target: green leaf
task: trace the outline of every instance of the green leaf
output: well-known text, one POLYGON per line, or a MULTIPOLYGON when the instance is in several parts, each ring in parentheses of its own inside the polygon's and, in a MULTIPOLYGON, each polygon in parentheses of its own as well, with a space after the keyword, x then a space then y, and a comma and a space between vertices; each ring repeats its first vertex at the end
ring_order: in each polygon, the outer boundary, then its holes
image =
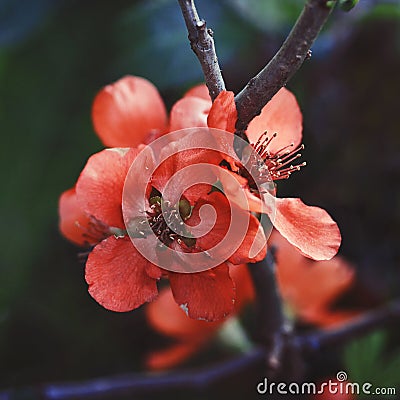
POLYGON ((345 365, 349 378, 352 382, 362 384, 369 381, 375 388, 379 387, 384 388, 395 387, 398 383, 398 377, 400 366, 400 350, 389 356, 385 354, 386 335, 383 331, 379 331, 358 340, 348 345, 345 351, 345 365))

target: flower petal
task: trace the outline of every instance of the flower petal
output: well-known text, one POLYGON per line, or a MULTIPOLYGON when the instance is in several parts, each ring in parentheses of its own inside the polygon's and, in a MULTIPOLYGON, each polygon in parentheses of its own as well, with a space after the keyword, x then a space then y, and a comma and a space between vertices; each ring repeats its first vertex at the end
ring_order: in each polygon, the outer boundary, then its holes
POLYGON ((255 296, 254 289, 251 277, 248 268, 247 264, 241 264, 239 265, 231 265, 229 268, 229 272, 231 277, 235 284, 236 291, 235 312, 238 313, 241 311, 242 307, 253 300, 255 296))
POLYGON ((202 127, 207 127, 207 117, 211 107, 211 99, 206 100, 202 98, 189 96, 177 101, 172 108, 170 113, 169 132, 187 128, 202 127))
MULTIPOLYGON (((222 170, 219 176, 219 180, 221 181, 223 188, 224 193, 228 199, 243 209, 254 212, 259 213, 267 213, 268 207, 264 205, 262 200, 253 193, 250 190, 247 179, 236 173, 226 170, 222 170)), ((270 196, 267 198, 272 200, 273 202, 273 198, 270 196)))
POLYGON ((214 139, 207 130, 194 130, 181 137, 177 141, 173 141, 162 149, 160 158, 165 161, 160 162, 152 177, 152 185, 156 188, 164 195, 167 182, 170 186, 169 194, 174 195, 176 199, 169 198, 173 203, 178 200, 183 192, 188 201, 193 203, 202 195, 211 191, 211 185, 217 181, 216 171, 219 164, 222 160, 222 155, 217 151, 204 148, 204 139, 211 147, 214 139), (171 179, 178 173, 179 179, 171 179))
POLYGON ((277 277, 283 297, 291 299, 302 308, 312 305, 319 308, 324 307, 333 301, 345 290, 351 285, 354 279, 354 269, 345 260, 338 256, 330 260, 320 261, 314 261, 304 256, 281 235, 275 230, 270 237, 269 244, 276 246, 277 273, 277 277))
POLYGON ((89 293, 97 302, 107 309, 119 312, 131 311, 146 302, 152 301, 158 294, 156 280, 148 276, 146 272, 146 265, 150 263, 144 257, 140 255, 127 237, 117 239, 113 235, 96 246, 90 254, 87 261, 86 266, 85 278, 89 286, 89 293))
POLYGON ((243 241, 240 246, 237 250, 229 259, 230 262, 237 265, 238 264, 249 262, 257 262, 262 260, 265 258, 267 249, 267 240, 263 229, 257 218, 250 214, 249 213, 250 219, 249 224, 246 235, 243 241))
POLYGON ((298 198, 286 198, 282 199, 276 198, 275 202, 276 208, 276 215, 273 223, 275 227, 289 242, 300 250, 307 257, 317 260, 327 260, 332 258, 337 252, 340 246, 341 240, 341 235, 338 227, 326 211, 320 208, 306 205, 298 198))
POLYGON ((306 321, 323 326, 329 326, 346 320, 357 314, 353 311, 341 310, 332 310, 331 306, 340 295, 349 289, 354 281, 355 274, 352 266, 342 258, 338 256, 326 261, 314 261, 304 256, 275 230, 271 235, 269 243, 277 248, 276 255, 277 267, 276 271, 278 284, 283 298, 298 317, 306 321))
POLYGON ((237 118, 237 113, 236 106, 234 100, 234 93, 230 91, 222 91, 217 97, 214 102, 209 113, 207 122, 209 127, 219 129, 233 133, 235 130, 235 126, 237 118))
POLYGON ((197 273, 186 274, 169 272, 169 278, 172 291, 176 302, 187 312, 189 317, 196 319, 202 319, 208 321, 216 321, 224 318, 232 312, 234 307, 235 293, 233 282, 229 275, 228 267, 225 263, 210 270, 197 273))
POLYGON ((91 156, 83 170, 77 182, 76 189, 77 197, 79 204, 83 211, 110 226, 124 229, 124 225, 122 217, 122 193, 125 179, 130 166, 139 151, 136 149, 116 149, 106 149, 91 156))
POLYGON ((96 225, 96 221, 91 219, 89 215, 84 212, 79 206, 76 195, 75 188, 72 188, 62 193, 59 200, 59 229, 65 237, 77 245, 86 246, 95 244, 104 239, 107 227, 96 225))
POLYGON ((159 131, 164 131, 166 127, 167 117, 165 106, 155 86, 150 82, 143 78, 132 76, 127 76, 114 83, 106 86, 99 92, 95 98, 92 109, 92 116, 94 128, 104 145, 110 147, 135 147, 141 143, 144 143, 147 135, 159 131))
MULTIPOLYGON (((224 321, 223 320, 210 322, 189 318, 183 310, 178 305, 173 297, 172 292, 170 288, 163 288, 160 292, 156 300, 147 305, 146 310, 147 319, 152 328, 162 334, 179 340, 199 343, 200 342, 214 333, 221 325, 224 321)), ((254 292, 250 276, 247 265, 228 266, 231 277, 235 284, 236 290, 235 312, 238 313, 244 305, 254 298, 254 292)))
POLYGON ((147 356, 146 363, 147 368, 151 370, 162 370, 171 368, 177 366, 185 361, 193 354, 198 350, 201 345, 202 344, 189 342, 190 343, 180 343, 173 345, 166 349, 155 351, 151 353, 147 356))
POLYGON ((246 210, 244 210, 232 203, 220 192, 213 192, 208 195, 203 197, 198 200, 193 209, 191 217, 187 220, 187 224, 192 227, 192 232, 196 238, 196 247, 201 250, 206 251, 215 259, 228 260, 234 264, 239 264, 258 261, 264 258, 266 249, 266 238, 258 220, 246 210), (215 213, 215 218, 212 217, 211 212, 215 213), (201 236, 199 232, 207 232, 201 236), (244 226, 248 229, 244 233, 244 226), (209 207, 203 209, 204 205, 209 207))
POLYGON ((156 300, 148 305, 146 308, 146 314, 149 324, 156 330, 164 335, 180 340, 195 342, 200 342, 204 336, 207 336, 212 333, 221 325, 221 321, 210 322, 193 319, 188 317, 181 307, 176 303, 170 288, 164 288, 160 293, 156 300))
POLYGON ((187 91, 184 95, 184 97, 196 97, 201 98, 208 101, 211 101, 208 88, 205 84, 200 84, 193 87, 187 91))
POLYGON ((288 89, 282 88, 274 96, 263 108, 260 115, 254 118, 250 123, 247 130, 247 135, 251 143, 256 143, 259 137, 266 131, 271 135, 276 132, 277 136, 272 140, 268 147, 270 153, 275 153, 284 147, 293 143, 296 147, 301 143, 302 137, 302 115, 299 106, 295 97, 288 89))

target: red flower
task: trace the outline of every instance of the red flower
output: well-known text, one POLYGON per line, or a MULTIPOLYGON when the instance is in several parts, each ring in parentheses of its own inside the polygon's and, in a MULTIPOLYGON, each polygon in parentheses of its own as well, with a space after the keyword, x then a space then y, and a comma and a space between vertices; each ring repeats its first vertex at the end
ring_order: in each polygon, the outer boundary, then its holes
MULTIPOLYGON (((221 160, 219 153, 210 151, 185 151, 164 161, 155 171, 148 186, 143 206, 147 213, 139 215, 125 209, 125 222, 122 211, 122 195, 127 172, 140 149, 106 149, 90 157, 77 182, 75 189, 65 192, 60 199, 60 227, 65 236, 78 244, 95 245, 86 262, 86 277, 91 295, 106 308, 116 311, 129 311, 157 297, 156 281, 163 276, 169 278, 173 294, 177 303, 185 308, 189 316, 213 321, 223 318, 232 311, 235 294, 234 285, 229 275, 229 262, 235 264, 258 261, 265 256, 265 248, 250 258, 249 250, 253 242, 264 243, 265 237, 257 219, 245 209, 229 204, 228 200, 235 199, 235 194, 224 188, 225 194, 212 190, 209 184, 197 185, 184 192, 175 204, 182 201, 186 211, 179 211, 189 230, 195 229, 200 220, 200 209, 209 204, 216 212, 216 224, 208 233, 193 240, 171 231, 159 209, 165 184, 176 171, 200 161, 217 166, 221 160), (128 238, 124 222, 130 224, 135 222, 135 218, 145 218, 152 230, 164 247, 182 255, 207 252, 226 234, 233 213, 233 220, 249 221, 243 242, 214 268, 198 273, 184 274, 160 268, 141 255, 128 238)), ((223 91, 212 105, 203 85, 190 91, 172 107, 168 125, 164 105, 155 87, 145 80, 135 77, 126 77, 104 88, 96 97, 93 107, 93 120, 96 131, 105 144, 115 146, 138 146, 172 130, 197 126, 207 126, 233 131, 236 120, 236 111, 232 93, 223 91)), ((335 254, 340 243, 340 234, 336 225, 325 211, 318 208, 305 206, 299 199, 276 199, 277 213, 274 224, 286 238, 308 256, 317 259, 330 258, 335 254)), ((294 135, 295 144, 301 137, 301 116, 296 102, 285 94, 267 104, 258 122, 266 129, 271 124, 283 130, 280 139, 269 140, 263 139, 253 145, 263 158, 276 179, 283 174, 288 176, 292 168, 287 169, 281 146, 285 147, 286 133, 294 135), (287 119, 281 117, 284 110, 287 119)), ((236 175, 247 191, 252 211, 259 211, 260 199, 252 193, 250 179, 236 175)), ((130 179, 140 181, 142 176, 140 167, 132 172, 130 179)), ((186 140, 195 142, 195 136, 189 136, 186 140)), ((147 243, 146 233, 139 240, 147 243)), ((248 132, 252 138, 252 124, 248 132)), ((171 260, 176 264, 179 257, 171 260)))
MULTIPOLYGON (((222 320, 211 322, 195 320, 188 317, 176 303, 173 298, 172 291, 168 288, 164 288, 157 299, 146 307, 146 315, 150 326, 158 332, 174 340, 174 343, 168 348, 155 351, 149 355, 146 362, 148 367, 153 370, 170 368, 181 363, 205 346, 213 337, 226 320, 222 320)), ((246 304, 253 300, 254 294, 250 276, 247 269, 247 265, 240 265, 236 266, 230 266, 230 273, 236 288, 236 299, 232 315, 237 314, 241 311, 246 304)))
MULTIPOLYGON (((340 295, 350 289, 354 281, 354 269, 343 259, 337 256, 327 261, 313 261, 303 255, 277 232, 274 230, 267 244, 276 246, 276 271, 278 284, 283 301, 295 318, 310 323, 325 327, 342 324, 359 314, 353 311, 334 309, 333 304, 340 295)), ((147 366, 151 369, 165 369, 173 367, 183 362, 206 346, 213 338, 225 321, 223 320, 210 323, 191 319, 175 304, 170 288, 164 288, 157 299, 146 307, 146 316, 151 327, 157 332, 174 340, 173 344, 166 348, 157 350, 150 354, 147 360, 147 366)), ((244 306, 254 300, 254 291, 252 282, 246 265, 231 267, 230 272, 236 288, 236 300, 234 314, 238 314, 244 306)))
MULTIPOLYGON (((326 260, 332 258, 337 252, 341 242, 340 232, 336 224, 325 210, 317 207, 306 206, 299 198, 270 199, 275 202, 275 214, 264 207, 252 184, 252 180, 247 171, 242 171, 240 166, 231 165, 231 168, 245 191, 248 198, 251 211, 268 213, 276 229, 293 245, 306 256, 316 260, 326 260)), ((263 174, 266 166, 268 170, 265 179, 279 180, 287 178, 305 164, 295 165, 290 163, 299 157, 298 151, 302 148, 300 144, 302 135, 302 116, 296 100, 292 93, 283 87, 263 109, 260 115, 251 122, 247 130, 247 134, 253 148, 264 161, 265 166, 251 165, 254 169, 261 168, 256 173, 263 174)), ((233 93, 224 91, 219 94, 213 105, 208 117, 208 126, 233 132, 237 117, 233 93)), ((229 185, 224 185, 224 190, 229 199, 233 201, 237 198, 237 191, 231 191, 229 185)))
MULTIPOLYGON (((128 226, 144 216, 160 243, 182 255, 208 251, 225 236, 232 219, 236 221, 248 221, 248 228, 242 244, 232 252, 213 268, 202 272, 186 274, 160 268, 146 259, 133 245, 127 235, 122 210, 122 193, 129 168, 140 150, 116 148, 104 150, 90 157, 77 182, 75 189, 65 192, 60 199, 60 227, 65 236, 77 243, 95 245, 88 257, 86 265, 86 280, 89 285, 89 293, 105 308, 116 311, 129 311, 158 296, 156 282, 162 277, 168 277, 176 302, 186 309, 189 316, 213 321, 223 318, 232 311, 235 297, 235 287, 229 275, 229 262, 235 264, 261 260, 265 255, 265 248, 249 258, 249 249, 253 242, 265 243, 265 237, 257 219, 246 210, 230 205, 226 197, 220 192, 211 190, 211 185, 197 185, 184 192, 182 198, 178 199, 187 208, 181 215, 189 229, 197 227, 200 220, 200 208, 209 204, 216 212, 216 225, 206 234, 192 240, 186 238, 170 230, 160 209, 165 184, 176 171, 199 162, 217 165, 221 159, 218 152, 206 151, 186 151, 168 159, 158 166, 151 178, 151 183, 147 188, 145 203, 146 214, 133 214, 126 210, 128 226)), ((157 110, 158 95, 149 83, 134 77, 126 77, 101 91, 94 101, 93 114, 95 127, 105 143, 131 145, 151 140, 152 129, 164 129, 157 118, 152 124, 153 111, 149 105, 146 110, 140 108, 136 116, 134 107, 140 96, 138 85, 143 85, 146 101, 153 101, 157 110)), ((176 104, 171 113, 170 125, 187 126, 189 118, 191 124, 200 125, 199 110, 191 107, 191 102, 202 99, 189 93, 183 105, 176 104)), ((133 187, 142 179, 143 169, 133 169, 130 175, 133 187)), ((197 96, 204 90, 200 87, 193 93, 197 96)), ((149 239, 144 235, 138 239, 146 243, 149 239)), ((189 135, 186 141, 197 140, 189 135)), ((171 260, 178 263, 180 257, 171 260)))
MULTIPOLYGON (((129 311, 154 298, 157 294, 156 282, 162 275, 168 276, 176 302, 185 307, 192 318, 201 318, 209 320, 217 320, 223 318, 232 311, 234 299, 234 286, 229 276, 228 265, 224 263, 208 271, 189 274, 179 273, 163 270, 151 263, 140 254, 126 235, 122 212, 122 191, 128 169, 139 150, 108 149, 92 156, 88 161, 77 182, 76 189, 78 203, 83 211, 106 225, 121 237, 111 236, 97 245, 89 255, 86 265, 86 279, 89 285, 89 292, 103 307, 116 311, 129 311)), ((200 207, 208 203, 217 211, 216 223, 210 232, 189 243, 183 238, 169 230, 163 219, 163 215, 156 205, 159 197, 149 193, 147 208, 147 216, 149 224, 162 243, 183 253, 206 251, 223 238, 231 221, 231 209, 225 196, 219 192, 207 193, 201 190, 196 196, 189 196, 193 210, 186 220, 187 226, 198 225, 200 207)), ((253 258, 248 257, 248 249, 256 236, 259 224, 258 220, 246 211, 238 208, 235 216, 250 219, 247 235, 240 247, 229 258, 229 262, 238 263, 257 261, 265 257, 265 248, 253 258)), ((172 166, 179 170, 185 165, 183 156, 177 160, 162 164, 153 175, 152 185, 162 193, 164 180, 174 173, 172 166)), ((140 179, 141 170, 134 170, 130 177, 134 183, 140 179)), ((131 215, 132 221, 140 215, 131 215)), ((138 239, 145 242, 147 237, 138 239)), ((200 160, 205 155, 199 153, 200 160)), ((161 257, 167 257, 164 252, 161 257)))
POLYGON ((276 272, 277 280, 282 298, 296 317, 304 321, 326 327, 343 323, 359 314, 354 311, 336 309, 332 306, 339 296, 350 289, 354 282, 355 274, 354 268, 342 258, 338 256, 326 261, 313 261, 303 256, 286 240, 275 230, 267 243, 276 247, 276 259, 277 265, 276 272))

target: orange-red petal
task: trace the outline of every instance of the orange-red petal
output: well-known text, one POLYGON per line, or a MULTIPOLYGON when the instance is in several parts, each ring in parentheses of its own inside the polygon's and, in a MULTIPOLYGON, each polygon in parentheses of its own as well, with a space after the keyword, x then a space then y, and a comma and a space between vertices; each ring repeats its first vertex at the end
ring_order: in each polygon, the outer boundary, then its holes
POLYGON ((230 262, 234 264, 239 264, 249 262, 257 262, 262 260, 265 258, 267 250, 267 240, 263 228, 255 216, 249 214, 250 219, 249 224, 246 235, 243 241, 240 246, 237 250, 229 259, 230 262))
POLYGON ((193 87, 187 91, 184 95, 184 97, 196 97, 209 101, 211 101, 208 88, 205 84, 200 84, 193 87))
POLYGON ((200 342, 204 336, 207 336, 212 333, 221 325, 221 321, 210 322, 189 318, 187 315, 176 302, 173 296, 170 288, 164 288, 160 293, 157 299, 146 307, 146 313, 148 321, 153 328, 159 332, 165 335, 176 339, 193 342, 200 342))
POLYGON ((234 100, 234 93, 230 91, 222 91, 217 97, 214 102, 209 113, 207 122, 209 127, 219 129, 233 133, 235 130, 235 126, 237 118, 237 113, 236 106, 234 100))
POLYGON ((298 317, 310 322, 325 326, 332 325, 349 319, 355 315, 354 311, 334 310, 330 309, 332 303, 344 292, 349 289, 354 280, 354 270, 348 262, 338 256, 326 261, 314 261, 301 255, 291 244, 275 230, 270 237, 269 244, 276 246, 277 274, 277 280, 282 296, 298 317))
POLYGON ((177 101, 172 108, 170 113, 169 132, 187 128, 202 127, 207 127, 207 119, 211 106, 211 99, 206 100, 199 97, 187 96, 177 101))
POLYGON ((337 252, 340 246, 341 241, 341 237, 339 229, 337 225, 326 211, 320 208, 306 205, 299 198, 276 198, 276 214, 273 223, 275 227, 289 242, 300 250, 305 255, 310 258, 317 260, 327 260, 332 258, 337 252))
POLYGON ((241 311, 242 307, 253 300, 254 300, 254 289, 251 277, 248 268, 247 264, 243 264, 239 265, 231 265, 229 269, 230 275, 235 284, 236 291, 235 312, 238 313, 241 311))
POLYGON ((233 311, 235 298, 235 291, 233 282, 229 275, 228 267, 225 263, 210 270, 196 273, 192 273, 186 274, 169 272, 169 278, 171 287, 175 300, 187 313, 189 317, 209 321, 216 321, 225 318, 233 311))
POLYGON ((247 130, 247 135, 251 143, 256 143, 259 137, 266 131, 272 136, 275 132, 278 134, 271 142, 268 147, 269 153, 275 153, 284 147, 293 143, 295 147, 301 143, 302 135, 302 115, 299 106, 295 97, 290 91, 285 88, 281 88, 267 104, 263 108, 260 115, 254 118, 250 123, 247 130))
POLYGON ((113 227, 124 228, 122 213, 122 195, 125 179, 130 166, 139 151, 135 149, 116 149, 106 149, 91 156, 83 170, 77 182, 76 188, 77 198, 80 206, 87 214, 92 215, 97 219, 106 224, 113 227))
POLYGON ((72 188, 62 193, 59 200, 59 228, 62 234, 69 240, 78 245, 84 246, 97 243, 100 239, 89 234, 88 229, 90 222, 90 218, 79 206, 76 196, 75 188, 72 188))
MULTIPOLYGON (((228 199, 220 192, 214 192, 199 199, 193 208, 192 215, 187 221, 188 225, 194 227, 202 226, 207 233, 199 237, 195 234, 197 238, 196 245, 199 249, 208 251, 211 249, 210 255, 216 257, 227 260, 235 264, 259 261, 265 257, 266 249, 266 239, 262 228, 256 218, 247 211, 238 207, 233 203, 229 203, 228 199), (207 217, 208 212, 216 213, 214 219, 211 215, 207 217), (207 208, 202 209, 204 205, 212 208, 212 210, 207 208)), ((193 232, 196 232, 195 227, 193 232)))
POLYGON ((181 137, 177 141, 169 143, 161 152, 161 157, 164 161, 161 162, 153 174, 152 179, 152 185, 164 195, 164 189, 167 183, 171 184, 170 189, 178 198, 182 194, 184 187, 189 188, 183 192, 188 201, 193 203, 202 195, 208 193, 211 189, 211 184, 214 184, 218 178, 215 171, 222 158, 221 154, 217 151, 204 148, 204 140, 208 139, 207 144, 212 146, 213 142, 213 136, 208 136, 208 132, 194 130, 181 137), (174 180, 172 185, 170 179, 177 173, 181 173, 179 179, 174 180))
POLYGON ((156 280, 148 276, 146 272, 146 265, 150 263, 138 252, 128 237, 116 239, 113 235, 96 246, 90 254, 86 264, 85 277, 89 287, 89 293, 97 302, 107 309, 114 311, 121 312, 131 311, 146 302, 152 301, 158 295, 156 280))
MULTIPOLYGON (((152 328, 165 335, 176 339, 194 342, 199 342, 204 338, 214 333, 224 321, 222 320, 210 322, 189 318, 185 312, 180 308, 173 297, 172 292, 170 288, 163 288, 160 292, 156 300, 146 306, 146 311, 147 319, 152 328)), ((254 298, 254 291, 249 273, 246 264, 230 266, 229 271, 231 277, 234 282, 236 290, 235 313, 239 312, 243 306, 254 298)))
POLYGON ((92 117, 94 128, 104 145, 110 147, 135 147, 145 142, 147 135, 155 131, 162 131, 166 130, 167 118, 166 110, 163 101, 154 85, 146 79, 133 76, 126 76, 114 83, 106 86, 99 92, 95 98, 92 109, 92 117))
MULTIPOLYGON (((159 350, 150 354, 147 360, 148 367, 152 369, 162 369, 174 366, 183 362, 202 347, 216 332, 224 322, 224 320, 210 322, 193 319, 188 317, 184 311, 178 306, 174 299, 170 288, 164 288, 160 293, 157 299, 151 303, 146 308, 146 313, 147 319, 151 327, 160 333, 179 341, 178 344, 171 346, 164 350, 159 350)), ((236 288, 236 300, 234 306, 234 312, 239 313, 242 307, 254 298, 254 292, 250 276, 246 265, 229 266, 229 271, 236 288)))
POLYGON ((200 343, 187 342, 189 343, 179 343, 171 346, 166 349, 158 350, 151 353, 147 356, 146 363, 147 368, 151 370, 161 370, 171 368, 183 362, 187 359, 199 349, 200 343))

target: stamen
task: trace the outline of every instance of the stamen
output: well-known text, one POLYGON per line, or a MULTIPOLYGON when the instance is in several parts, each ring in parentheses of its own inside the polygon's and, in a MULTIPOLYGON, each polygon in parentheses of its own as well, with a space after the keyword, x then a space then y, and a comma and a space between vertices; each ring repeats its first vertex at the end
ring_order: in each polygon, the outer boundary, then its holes
MULTIPOLYGON (((190 217, 191 213, 191 208, 190 204, 186 199, 182 199, 172 208, 170 201, 163 201, 162 197, 160 192, 159 195, 149 198, 150 207, 150 211, 146 211, 147 221, 153 232, 158 238, 158 245, 164 248, 171 245, 176 240, 180 244, 184 244, 188 246, 182 234, 185 230, 183 221, 190 217)), ((189 247, 193 247, 195 244, 195 240, 191 242, 189 247)))
POLYGON ((256 148, 260 145, 263 140, 264 136, 265 138, 267 134, 267 131, 264 131, 260 136, 254 146, 256 148))
POLYGON ((270 137, 267 136, 267 131, 262 133, 257 141, 253 146, 256 151, 264 162, 264 165, 255 166, 257 167, 259 177, 266 176, 265 167, 266 167, 272 179, 275 180, 287 179, 292 173, 301 169, 301 168, 307 164, 304 162, 300 164, 287 166, 297 159, 301 157, 300 151, 304 149, 303 143, 299 146, 295 147, 294 143, 289 144, 272 153, 268 148, 270 145, 273 139, 277 137, 277 133, 275 133, 270 137))

